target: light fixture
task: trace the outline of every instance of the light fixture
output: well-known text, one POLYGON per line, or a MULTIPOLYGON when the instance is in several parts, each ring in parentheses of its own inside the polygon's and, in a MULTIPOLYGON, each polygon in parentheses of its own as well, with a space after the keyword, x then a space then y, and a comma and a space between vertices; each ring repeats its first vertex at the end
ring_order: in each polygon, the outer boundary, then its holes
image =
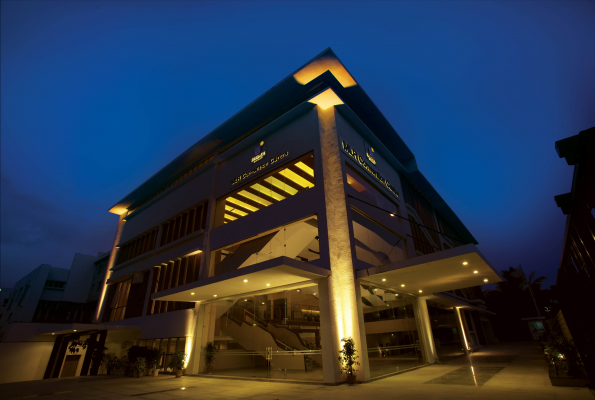
POLYGON ((185 387, 182 387, 181 390, 185 390, 185 387))
POLYGON ((191 295, 195 295, 194 291, 193 293, 192 291, 191 295))
POLYGON ((405 287, 405 284, 401 284, 401 287, 405 287))
POLYGON ((385 282, 386 280, 386 278, 383 278, 382 281, 385 282))
POLYGON ((391 217, 395 217, 395 214, 394 213, 390 213, 390 214, 391 217))
POLYGON ((316 292, 314 292, 313 295, 316 295, 316 292))
POLYGON ((488 279, 486 278, 485 277, 484 282, 488 282, 488 279))
POLYGON ((270 286, 270 284, 266 284, 266 286, 270 286))
POLYGON ((479 272, 476 270, 472 272, 475 274, 476 274, 479 272))
POLYGON ((245 299, 244 301, 247 302, 249 300, 245 299))
POLYGON ((464 261, 466 262, 463 262, 463 265, 468 265, 468 262, 464 261))
POLYGON ((419 292, 422 293, 422 290, 420 288, 419 292))
POLYGON ((265 305, 265 302, 263 302, 262 305, 265 305))
POLYGON ((54 333, 51 334, 54 335, 54 333))
POLYGON ((215 297, 217 297, 216 293, 214 296, 215 297))
POLYGON ((246 279, 244 279, 244 283, 248 282, 248 280, 246 279))
POLYGON ((74 332, 78 331, 76 330, 75 328, 74 332))
POLYGON ((297 289, 298 294, 300 291, 301 293, 301 289, 297 289))

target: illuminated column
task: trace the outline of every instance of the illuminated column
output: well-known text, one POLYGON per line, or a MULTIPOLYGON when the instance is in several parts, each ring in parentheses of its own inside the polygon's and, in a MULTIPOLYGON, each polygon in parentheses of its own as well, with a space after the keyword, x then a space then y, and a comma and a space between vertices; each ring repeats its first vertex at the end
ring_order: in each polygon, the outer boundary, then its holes
MULTIPOLYGON (((338 351, 342 346, 341 339, 349 337, 353 338, 361 360, 361 356, 365 348, 361 343, 357 307, 357 302, 348 221, 339 139, 336 129, 335 114, 335 108, 331 105, 324 106, 319 103, 318 108, 320 137, 327 226, 331 276, 328 279, 328 290, 329 314, 331 322, 330 350, 323 347, 323 351, 338 351)), ((327 99, 333 96, 340 102, 333 91, 329 89, 318 96, 327 99)), ((324 369, 333 368, 339 369, 338 360, 330 365, 324 364, 324 369)), ((361 365, 358 369, 357 379, 364 381, 364 375, 361 365)), ((336 372, 332 376, 336 379, 336 372)))
POLYGON ((464 353, 468 355, 469 347, 467 340, 466 335, 462 321, 459 307, 453 307, 454 312, 457 324, 457 329, 459 333, 460 338, 464 353))
POLYGON ((434 364, 437 359, 436 349, 434 343, 430 320, 428 311, 426 298, 422 297, 416 297, 413 302, 414 310, 418 328, 418 336, 423 349, 423 354, 424 362, 430 364, 434 364))
POLYGON ((197 315, 193 338, 191 338, 193 344, 189 356, 189 360, 186 369, 189 374, 197 374, 201 372, 200 369, 202 365, 201 351, 204 346, 203 343, 203 335, 205 326, 206 305, 202 303, 196 308, 197 315))
POLYGON ((336 332, 336 323, 331 315, 329 296, 329 278, 325 278, 318 280, 318 291, 320 318, 320 342, 322 350, 323 380, 326 383, 334 383, 341 380, 341 372, 338 366, 337 362, 339 355, 339 350, 336 345, 336 341, 333 340, 333 332, 336 332))
POLYGON ((119 249, 116 248, 120 240, 123 228, 125 222, 126 212, 123 212, 120 216, 116 233, 110 255, 105 274, 103 281, 102 291, 101 292, 98 303, 94 322, 97 323, 101 322, 103 317, 105 306, 104 302, 107 288, 106 283, 110 277, 112 273, 111 269, 113 268, 117 255, 119 249))
MULTIPOLYGON (((362 374, 361 380, 366 382, 370 381, 371 377, 370 373, 366 339, 362 337, 362 350, 360 356, 361 371, 360 374, 362 374)), ((363 309, 363 303, 361 300, 361 285, 356 282, 355 289, 356 296, 357 302, 357 307, 359 327, 359 332, 365 332, 365 325, 363 309)))

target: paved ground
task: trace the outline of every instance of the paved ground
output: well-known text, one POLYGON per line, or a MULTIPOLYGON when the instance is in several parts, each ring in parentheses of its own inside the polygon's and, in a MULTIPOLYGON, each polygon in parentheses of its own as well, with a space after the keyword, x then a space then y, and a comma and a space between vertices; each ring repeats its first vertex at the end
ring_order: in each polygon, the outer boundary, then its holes
POLYGON ((285 399, 368 399, 393 399, 397 398, 437 400, 441 399, 548 400, 594 400, 594 395, 586 388, 568 388, 551 386, 541 351, 537 344, 493 345, 471 356, 454 359, 445 364, 430 366, 365 384, 353 386, 342 385, 338 386, 219 379, 188 376, 177 379, 172 376, 133 378, 103 376, 79 378, 71 378, 4 384, 0 385, 0 400, 41 397, 45 400, 64 399, 107 399, 148 400, 186 398, 213 399, 260 399, 264 400, 285 399))

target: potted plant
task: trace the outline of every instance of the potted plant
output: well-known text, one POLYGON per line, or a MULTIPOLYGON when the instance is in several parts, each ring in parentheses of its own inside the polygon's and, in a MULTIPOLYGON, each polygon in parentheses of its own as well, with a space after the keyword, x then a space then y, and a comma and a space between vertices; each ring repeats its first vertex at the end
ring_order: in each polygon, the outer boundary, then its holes
POLYGON ((131 366, 133 371, 133 376, 139 378, 145 375, 146 365, 147 367, 146 360, 144 357, 138 357, 132 364, 131 366))
POLYGON ((350 385, 356 385, 356 374, 354 373, 358 371, 354 369, 354 365, 359 365, 359 363, 355 360, 359 358, 356 354, 357 352, 354 341, 351 337, 347 337, 349 338, 342 339, 343 344, 343 348, 340 352, 339 360, 341 364, 341 371, 346 372, 347 376, 347 383, 350 385))
POLYGON ((145 353, 145 357, 147 362, 147 367, 150 372, 146 375, 151 375, 152 372, 153 376, 157 376, 159 371, 157 368, 157 364, 159 360, 160 355, 158 349, 148 349, 145 353))
POLYGON ((304 355, 305 372, 306 371, 312 371, 313 369, 313 361, 311 356, 309 355, 304 355))
POLYGON ((212 373, 212 366, 215 360, 215 354, 220 350, 215 346, 214 342, 208 342, 204 348, 205 354, 205 362, 207 373, 210 374, 212 373))
POLYGON ((117 375, 122 376, 124 373, 125 366, 123 358, 119 358, 114 355, 109 357, 109 358, 106 362, 106 367, 108 371, 108 374, 117 375))
POLYGON ((182 351, 177 351, 171 355, 171 358, 168 366, 174 370, 176 374, 176 378, 180 378, 184 372, 183 369, 186 359, 187 355, 182 351))

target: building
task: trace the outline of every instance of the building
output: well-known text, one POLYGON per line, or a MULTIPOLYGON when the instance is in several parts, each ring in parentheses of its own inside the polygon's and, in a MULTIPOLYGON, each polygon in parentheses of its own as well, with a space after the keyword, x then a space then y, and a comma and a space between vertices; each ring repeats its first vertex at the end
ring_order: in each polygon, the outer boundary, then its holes
POLYGON ((557 275, 556 290, 561 311, 556 317, 564 335, 574 340, 590 380, 591 386, 595 388, 595 310, 587 305, 595 303, 595 184, 595 126, 578 134, 556 142, 555 146, 559 157, 565 159, 568 165, 574 166, 574 171, 571 192, 554 197, 557 205, 567 217, 562 256, 557 275))
POLYGON ((58 337, 45 376, 57 376, 64 350, 60 346, 74 335, 99 334, 110 352, 119 355, 132 344, 157 348, 164 354, 159 365, 165 369, 172 352, 180 350, 188 354, 186 374, 205 374, 204 346, 213 341, 218 350, 213 367, 213 375, 309 380, 330 383, 344 381, 337 359, 343 338, 353 337, 360 356, 357 380, 365 381, 460 354, 495 340, 478 286, 501 279, 477 248, 474 237, 420 172, 412 152, 329 48, 218 127, 118 202, 109 211, 120 216, 94 326, 54 326, 38 334, 58 337))
POLYGON ((5 371, 0 378, 0 383, 23 380, 42 379, 56 338, 37 334, 57 324, 91 324, 94 318, 110 253, 106 252, 93 256, 76 253, 70 269, 53 267, 47 264, 42 264, 17 282, 13 289, 2 289, 0 299, 2 306, 0 318, 0 367, 5 371))

